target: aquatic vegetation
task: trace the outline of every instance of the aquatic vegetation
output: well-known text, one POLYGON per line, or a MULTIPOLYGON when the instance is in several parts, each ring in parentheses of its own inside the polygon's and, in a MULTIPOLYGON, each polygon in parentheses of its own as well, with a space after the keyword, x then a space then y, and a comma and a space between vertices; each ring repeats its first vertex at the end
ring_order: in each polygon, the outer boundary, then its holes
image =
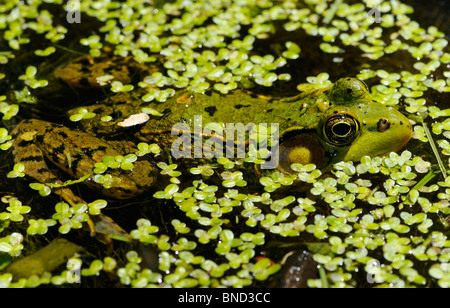
MULTIPOLYGON (((108 92, 132 92, 140 87, 148 91, 139 98, 145 102, 164 102, 181 89, 202 93, 214 90, 224 95, 236 89, 269 90, 280 87, 302 90, 306 83, 317 89, 329 86, 337 78, 347 74, 340 65, 354 61, 356 76, 369 84, 375 101, 401 109, 415 123, 413 144, 404 151, 380 157, 363 157, 360 162, 344 162, 322 171, 312 164, 292 166, 293 174, 261 170, 258 165, 264 160, 253 157, 242 159, 219 158, 215 161, 197 162, 187 168, 168 160, 158 162, 162 187, 137 201, 152 209, 140 210, 129 233, 133 240, 144 247, 152 247, 158 261, 150 266, 137 247, 127 247, 110 255, 103 251, 94 250, 85 255, 68 258, 65 269, 17 280, 0 265, 0 287, 34 287, 44 284, 89 283, 91 277, 110 277, 126 287, 222 287, 266 286, 281 268, 281 256, 270 252, 268 242, 283 242, 292 250, 319 243, 327 249, 310 249, 321 270, 321 277, 308 282, 309 287, 377 287, 436 286, 447 288, 450 284, 448 221, 450 213, 450 142, 450 109, 447 102, 450 89, 450 56, 446 34, 434 26, 424 28, 410 16, 414 8, 398 1, 379 1, 380 23, 366 13, 372 8, 371 0, 349 5, 346 1, 208 1, 176 1, 162 4, 156 9, 144 1, 126 1, 127 6, 108 1, 81 1, 82 22, 78 25, 59 21, 54 11, 64 14, 68 10, 60 0, 30 1, 7 0, 0 5, 0 33, 8 46, 0 54, 0 83, 14 83, 20 91, 0 93, 0 111, 3 115, 0 131, 0 149, 6 151, 11 147, 11 127, 17 114, 30 103, 43 104, 35 97, 50 86, 40 61, 52 61, 68 50, 71 31, 90 16, 100 27, 84 37, 75 37, 74 52, 100 57, 106 45, 116 55, 133 57, 136 62, 150 64, 160 60, 165 70, 152 73, 135 83, 124 84, 108 74, 96 80, 108 92), (310 37, 317 39, 324 65, 336 65, 336 69, 320 66, 312 73, 307 68, 309 43, 301 40, 310 37), (21 66, 9 75, 9 67, 25 59, 21 66), (29 60, 19 55, 33 46, 29 60), (302 75, 289 68, 304 65, 302 75), (437 144, 435 154, 427 144, 432 140, 437 144), (442 159, 439 172, 435 171, 438 158, 442 159), (430 126, 428 134, 422 122, 430 126), (76 280, 71 274, 80 272, 76 280)), ((79 229, 88 218, 124 205, 100 199, 73 207, 52 197, 53 186, 32 182, 29 186, 44 198, 50 209, 41 213, 33 200, 29 205, 19 191, 2 196, 0 207, 0 256, 8 255, 10 263, 39 249, 30 242, 39 242, 43 236, 59 237, 79 229)), ((111 169, 131 170, 139 155, 163 160, 164 150, 157 145, 141 142, 135 153, 117 157, 109 156, 95 166, 92 179, 107 188, 117 179, 107 173, 111 169)), ((23 175, 23 165, 2 166, 5 179, 19 181, 23 175)), ((69 119, 74 122, 93 118, 95 113, 82 108, 69 119)), ((152 108, 143 108, 142 112, 152 116, 164 116, 152 108)), ((63 185, 87 181, 86 177, 63 185)), ((107 123, 112 119, 106 117, 101 120, 107 123)))
POLYGON ((25 74, 19 76, 18 78, 19 80, 23 80, 25 84, 33 89, 44 87, 48 85, 48 81, 46 80, 36 80, 35 77, 37 73, 37 68, 34 66, 28 66, 25 72, 25 74))
POLYGON ((79 121, 83 119, 89 119, 93 118, 96 114, 92 112, 90 112, 86 109, 84 108, 80 108, 78 111, 78 113, 72 115, 68 118, 72 121, 75 122, 79 121))

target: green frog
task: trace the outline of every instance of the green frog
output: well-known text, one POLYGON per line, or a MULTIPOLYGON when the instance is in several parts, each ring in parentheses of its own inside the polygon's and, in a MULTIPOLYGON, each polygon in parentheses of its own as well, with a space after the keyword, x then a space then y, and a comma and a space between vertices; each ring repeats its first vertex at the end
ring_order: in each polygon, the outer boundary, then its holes
MULTIPOLYGON (((309 87, 295 97, 269 100, 238 89, 225 95, 214 92, 203 94, 180 90, 163 102, 145 102, 140 98, 149 89, 142 89, 110 95, 102 101, 90 106, 76 108, 68 113, 73 115, 83 108, 96 114, 93 118, 79 121, 76 129, 36 119, 23 120, 15 130, 13 151, 15 162, 24 164, 27 175, 43 183, 60 183, 59 177, 54 174, 47 165, 48 160, 71 177, 78 178, 93 173, 94 165, 102 161, 105 156, 114 156, 135 153, 137 142, 158 143, 162 149, 179 154, 191 153, 189 140, 181 138, 188 133, 205 141, 215 137, 229 145, 226 134, 218 129, 232 123, 276 124, 275 128, 278 138, 271 156, 276 157, 274 166, 287 173, 292 173, 291 164, 296 163, 307 164, 312 162, 323 169, 338 161, 359 161, 364 155, 374 156, 400 150, 411 138, 412 126, 408 119, 395 109, 373 101, 365 83, 355 78, 342 78, 329 87, 320 89, 309 87), (121 125, 125 119, 137 114, 142 115, 143 108, 151 111, 149 116, 143 115, 143 120, 130 125, 121 125), (202 129, 211 123, 215 123, 215 131, 202 129), (100 121, 104 116, 110 116, 112 121, 100 121)), ((91 180, 85 182, 113 198, 122 199, 134 197, 155 186, 157 182, 158 172, 154 162, 144 156, 137 159, 132 170, 113 169, 113 177, 120 179, 107 189, 91 180)), ((70 64, 56 70, 55 75, 71 86, 87 86, 95 84, 92 71, 99 75, 105 74, 105 63, 101 62, 102 68, 98 69, 94 60, 83 59, 76 62, 77 67, 70 64), (90 77, 84 77, 79 66, 83 61, 94 68, 90 71, 90 77)), ((57 191, 71 206, 83 201, 66 187, 57 191)), ((123 73, 123 67, 114 62, 121 72, 113 75, 116 80, 130 81, 130 77, 123 73)), ((155 71, 146 68, 145 73, 155 71)))

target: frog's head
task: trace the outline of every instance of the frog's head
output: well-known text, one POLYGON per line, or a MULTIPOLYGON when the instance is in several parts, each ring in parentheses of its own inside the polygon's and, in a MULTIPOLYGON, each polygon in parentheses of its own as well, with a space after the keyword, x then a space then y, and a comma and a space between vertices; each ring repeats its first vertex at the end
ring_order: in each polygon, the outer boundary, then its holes
POLYGON ((412 126, 409 120, 402 114, 393 107, 389 107, 377 102, 370 101, 370 102, 357 104, 350 106, 335 106, 327 110, 327 115, 318 127, 318 135, 327 152, 332 153, 334 157, 331 159, 330 164, 341 160, 348 161, 358 161, 364 156, 375 156, 397 151, 404 147, 410 139, 412 135, 412 126))
POLYGON ((317 117, 317 123, 308 129, 291 127, 282 133, 279 154, 279 166, 285 171, 289 172, 291 163, 314 163, 319 166, 324 167, 340 161, 358 161, 364 156, 376 156, 399 150, 409 141, 412 135, 412 125, 406 117, 394 108, 372 101, 366 85, 361 81, 351 78, 339 79, 327 95, 334 104, 322 112, 310 114, 308 118, 317 117))

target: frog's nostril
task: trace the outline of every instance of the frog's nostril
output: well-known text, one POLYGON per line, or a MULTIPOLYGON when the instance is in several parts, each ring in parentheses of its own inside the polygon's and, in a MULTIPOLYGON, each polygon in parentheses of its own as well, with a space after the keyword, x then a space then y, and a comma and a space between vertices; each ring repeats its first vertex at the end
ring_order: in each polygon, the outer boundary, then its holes
POLYGON ((390 127, 390 123, 388 119, 380 119, 377 123, 377 131, 379 132, 383 132, 389 129, 390 127))

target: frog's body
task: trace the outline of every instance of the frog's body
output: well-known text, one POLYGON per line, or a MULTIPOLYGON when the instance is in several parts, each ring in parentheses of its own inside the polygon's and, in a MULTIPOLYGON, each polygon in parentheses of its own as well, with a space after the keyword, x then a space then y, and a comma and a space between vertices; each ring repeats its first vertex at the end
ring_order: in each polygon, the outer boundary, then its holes
MULTIPOLYGON (((58 182, 58 178, 50 172, 44 160, 44 156, 63 171, 75 178, 79 178, 92 173, 95 163, 102 161, 103 157, 129 154, 135 152, 134 144, 127 142, 106 142, 89 134, 49 122, 34 119, 22 121, 17 128, 19 133, 16 138, 13 152, 16 162, 24 164, 28 175, 44 183, 58 182)), ((89 182, 105 194, 119 198, 130 198, 139 194, 153 186, 157 175, 156 167, 147 160, 139 160, 134 163, 134 172, 123 172, 126 176, 121 176, 120 171, 115 169, 111 171, 112 175, 120 178, 120 182, 108 189, 106 189, 92 181, 89 182)))
MULTIPOLYGON (((135 151, 135 144, 139 141, 156 142, 168 150, 178 136, 170 133, 177 123, 186 123, 195 131, 195 120, 201 116, 203 126, 209 123, 278 124, 281 140, 279 151, 279 167, 289 173, 291 163, 315 163, 322 167, 341 160, 357 160, 366 155, 373 156, 399 150, 407 143, 411 136, 411 125, 407 118, 394 109, 372 101, 365 85, 356 79, 345 78, 340 80, 332 87, 324 89, 306 91, 294 98, 277 100, 269 100, 252 96, 239 90, 226 95, 215 93, 209 95, 180 91, 164 102, 145 103, 133 93, 118 93, 95 105, 84 107, 97 114, 94 118, 80 121, 80 129, 76 130, 40 120, 27 120, 20 123, 16 130, 14 148, 15 161, 25 164, 25 172, 30 176, 44 183, 58 181, 57 177, 51 174, 44 161, 45 157, 65 172, 76 178, 92 173, 95 163, 101 162, 104 156, 124 155, 135 151), (132 115, 141 112, 142 107, 151 108, 160 114, 151 116, 147 122, 128 128, 119 127, 116 123, 132 115), (133 141, 108 141, 119 136, 125 136, 133 141), (112 116, 113 121, 103 123, 100 118, 107 115, 112 116)), ((116 171, 116 176, 123 179, 106 192, 116 198, 127 198, 135 196, 153 186, 156 181, 157 169, 153 163, 143 158, 138 158, 132 171, 116 171)), ((87 181, 91 185, 103 188, 92 181, 87 181)), ((58 70, 58 77, 62 77, 64 73, 58 70)), ((77 202, 67 200, 72 204, 77 202)))

